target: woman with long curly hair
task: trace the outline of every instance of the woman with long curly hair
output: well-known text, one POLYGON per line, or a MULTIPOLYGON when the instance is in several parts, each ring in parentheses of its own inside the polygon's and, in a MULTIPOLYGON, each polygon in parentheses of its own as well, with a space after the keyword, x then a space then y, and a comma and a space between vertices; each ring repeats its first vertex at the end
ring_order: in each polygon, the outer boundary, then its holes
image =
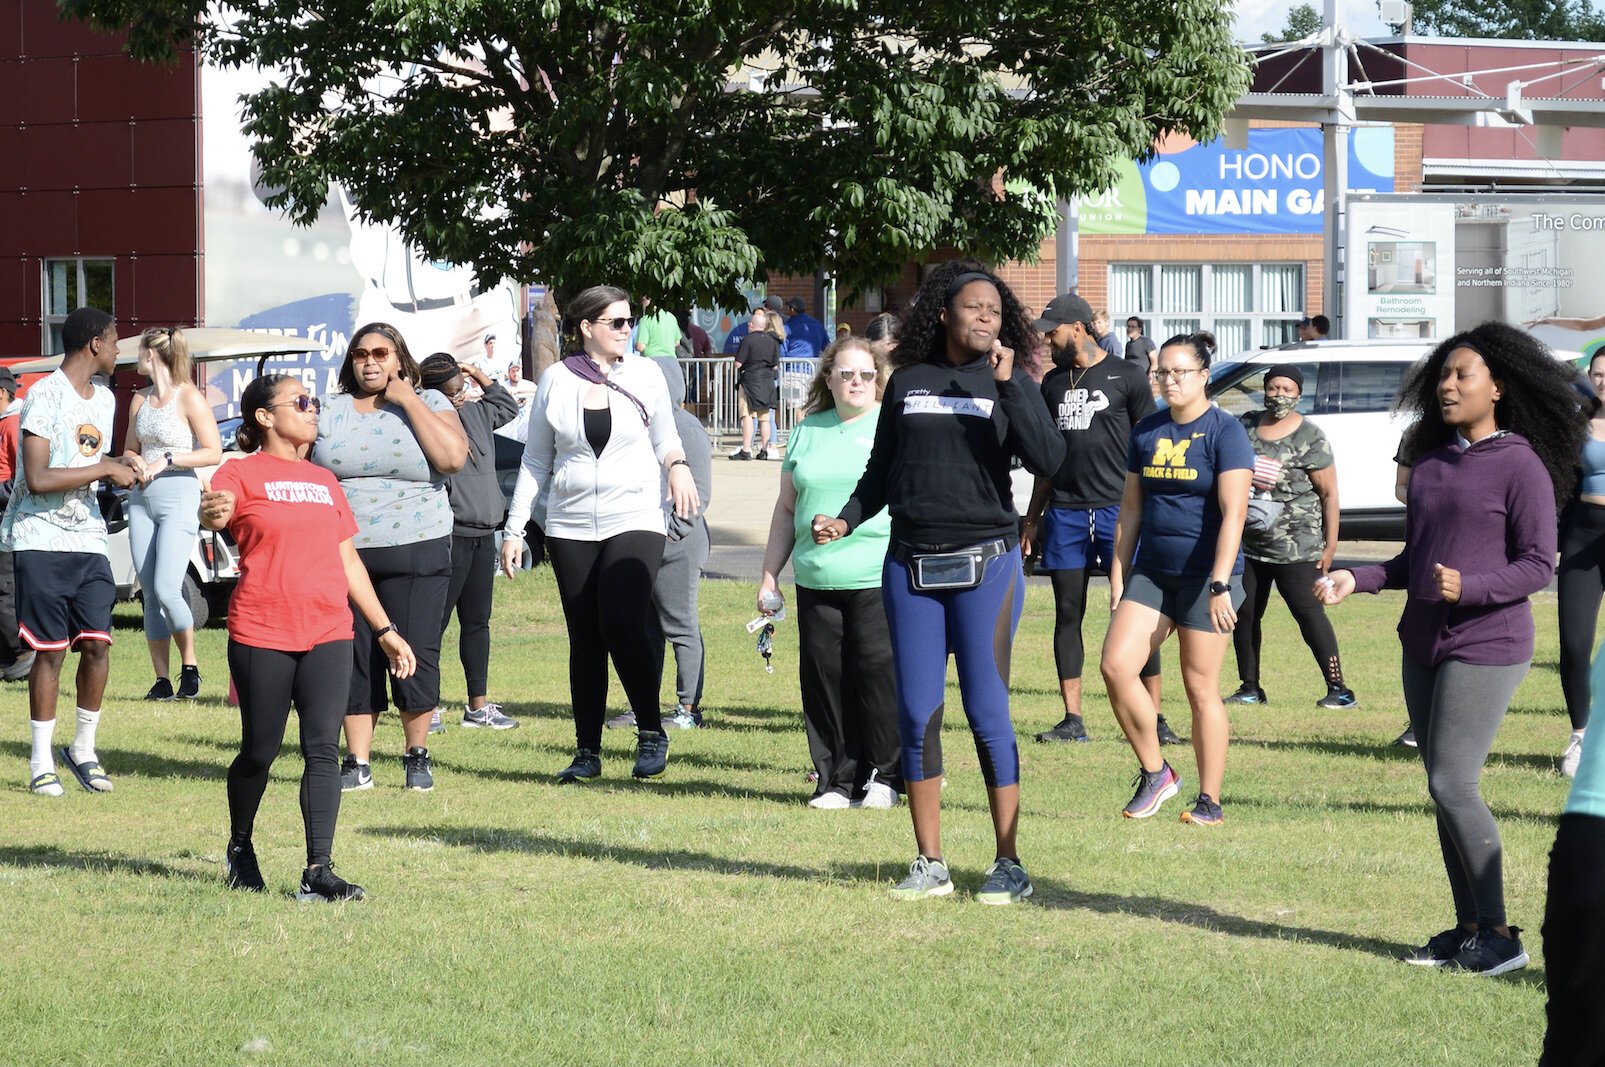
POLYGON ((1519 929, 1506 924, 1499 831, 1479 789, 1481 771, 1514 691, 1526 673, 1533 653, 1534 626, 1528 597, 1548 584, 1555 572, 1557 502, 1571 498, 1577 456, 1587 430, 1570 369, 1531 335, 1503 323, 1486 323, 1441 343, 1405 381, 1395 410, 1416 420, 1405 434, 1401 459, 1410 466, 1404 551, 1385 564, 1335 571, 1315 584, 1316 594, 1332 605, 1353 593, 1401 587, 1409 592, 1400 623, 1404 697, 1435 807, 1440 844, 1457 920, 1406 957, 1408 963, 1494 976, 1526 965, 1519 929))
POLYGON ((1063 460, 1064 441, 1051 421, 1028 371, 1039 339, 1024 309, 1007 286, 983 265, 964 259, 934 268, 922 286, 892 359, 894 365, 866 471, 837 517, 815 515, 811 525, 815 542, 822 545, 843 539, 884 507, 891 513, 891 544, 882 568, 882 593, 889 623, 896 683, 901 759, 918 850, 907 877, 891 891, 898 900, 944 895, 954 889, 940 843, 941 724, 949 649, 956 659, 966 716, 974 733, 996 837, 996 856, 976 897, 987 904, 1014 904, 1033 892, 1016 847, 1020 760, 1009 713, 1008 684, 1012 638, 1023 608, 1024 582, 1010 478, 1010 462, 1017 455, 1034 474, 1050 476, 1063 460))

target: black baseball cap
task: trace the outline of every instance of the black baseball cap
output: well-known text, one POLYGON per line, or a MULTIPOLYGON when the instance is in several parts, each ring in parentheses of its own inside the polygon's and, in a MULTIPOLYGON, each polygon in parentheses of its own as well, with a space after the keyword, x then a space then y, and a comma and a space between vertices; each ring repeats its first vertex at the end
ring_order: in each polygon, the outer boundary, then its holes
POLYGON ((793 310, 800 313, 805 311, 806 305, 804 301, 799 297, 795 296, 786 301, 786 305, 793 310))
POLYGON ((1042 315, 1034 324, 1034 328, 1043 333, 1049 333, 1058 326, 1077 322, 1090 327, 1093 316, 1093 312, 1088 302, 1076 294, 1071 293, 1055 297, 1046 307, 1042 315))
POLYGON ((19 386, 13 373, 9 366, 0 366, 0 388, 15 395, 19 391, 19 386))

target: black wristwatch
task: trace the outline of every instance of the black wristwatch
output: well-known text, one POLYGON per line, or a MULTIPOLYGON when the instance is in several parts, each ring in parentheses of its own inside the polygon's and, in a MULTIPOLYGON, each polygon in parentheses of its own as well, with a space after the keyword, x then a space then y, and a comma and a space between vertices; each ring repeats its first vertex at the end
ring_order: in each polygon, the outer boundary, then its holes
POLYGON ((1231 582, 1221 582, 1212 580, 1209 585, 1209 591, 1211 595, 1216 595, 1229 594, 1232 590, 1231 582))

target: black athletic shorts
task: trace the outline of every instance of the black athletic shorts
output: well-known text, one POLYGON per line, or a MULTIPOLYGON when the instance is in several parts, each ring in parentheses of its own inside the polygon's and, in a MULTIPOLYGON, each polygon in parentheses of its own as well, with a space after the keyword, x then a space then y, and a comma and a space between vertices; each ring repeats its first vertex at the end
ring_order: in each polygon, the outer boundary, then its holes
POLYGON ((36 651, 62 651, 86 641, 111 642, 112 611, 116 596, 115 584, 107 556, 101 553, 40 551, 14 552, 15 592, 20 638, 36 651))

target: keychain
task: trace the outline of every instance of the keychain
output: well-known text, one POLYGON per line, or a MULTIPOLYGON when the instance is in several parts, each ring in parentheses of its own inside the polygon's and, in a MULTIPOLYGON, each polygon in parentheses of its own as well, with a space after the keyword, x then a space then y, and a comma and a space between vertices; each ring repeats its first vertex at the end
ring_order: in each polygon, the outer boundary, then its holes
POLYGON ((756 645, 756 649, 763 658, 766 672, 772 674, 774 670, 771 660, 773 652, 773 635, 776 629, 772 623, 766 623, 759 634, 756 645))

